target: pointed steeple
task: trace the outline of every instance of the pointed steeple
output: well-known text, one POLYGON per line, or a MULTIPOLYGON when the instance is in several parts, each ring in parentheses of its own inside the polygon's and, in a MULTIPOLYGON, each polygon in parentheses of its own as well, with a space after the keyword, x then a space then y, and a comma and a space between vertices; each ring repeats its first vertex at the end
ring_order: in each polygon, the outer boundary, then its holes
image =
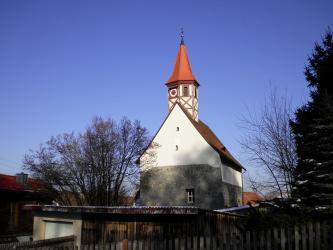
POLYGON ((182 32, 181 38, 181 42, 179 47, 175 65, 172 74, 166 83, 168 84, 174 82, 181 80, 193 80, 197 82, 197 81, 195 77, 192 72, 190 63, 184 41, 183 33, 182 32))

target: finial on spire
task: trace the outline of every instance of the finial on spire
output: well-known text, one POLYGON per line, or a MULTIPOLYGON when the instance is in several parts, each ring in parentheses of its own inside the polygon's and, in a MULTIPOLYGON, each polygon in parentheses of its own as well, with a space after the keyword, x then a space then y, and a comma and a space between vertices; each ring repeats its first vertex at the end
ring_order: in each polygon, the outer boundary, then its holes
POLYGON ((181 44, 184 44, 184 31, 182 27, 181 30, 181 44))

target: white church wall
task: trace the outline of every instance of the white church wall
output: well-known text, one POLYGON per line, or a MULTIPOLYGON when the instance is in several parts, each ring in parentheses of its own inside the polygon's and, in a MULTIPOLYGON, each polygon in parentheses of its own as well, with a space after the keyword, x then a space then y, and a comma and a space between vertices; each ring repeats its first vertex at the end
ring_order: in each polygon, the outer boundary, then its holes
POLYGON ((158 145, 151 150, 154 152, 154 160, 145 160, 145 157, 149 158, 150 156, 144 154, 140 160, 142 162, 149 162, 149 164, 141 166, 142 170, 146 168, 167 166, 207 164, 221 169, 222 181, 240 187, 242 186, 242 175, 239 171, 235 170, 227 165, 221 163, 220 155, 209 145, 189 120, 180 107, 176 105, 154 139, 152 144, 158 145), (176 130, 178 126, 179 131, 176 130))
POLYGON ((144 167, 185 165, 196 164, 207 164, 216 167, 221 167, 221 162, 219 154, 209 145, 196 129, 191 122, 178 105, 176 105, 152 142, 158 145, 154 150, 156 155, 154 164, 144 167), (177 131, 177 127, 179 127, 179 131, 177 131))

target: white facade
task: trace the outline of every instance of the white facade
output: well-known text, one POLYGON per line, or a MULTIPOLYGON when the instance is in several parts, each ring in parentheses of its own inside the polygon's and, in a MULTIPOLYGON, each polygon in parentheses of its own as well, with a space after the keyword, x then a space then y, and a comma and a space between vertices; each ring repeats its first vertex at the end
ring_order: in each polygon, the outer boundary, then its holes
MULTIPOLYGON (((217 168, 221 168, 222 181, 234 185, 241 187, 242 185, 242 174, 238 171, 226 165, 221 162, 220 154, 210 145, 198 131, 180 107, 178 103, 176 103, 162 126, 154 138, 152 143, 158 146, 147 150, 153 150, 155 155, 155 160, 148 165, 142 164, 141 168, 143 171, 148 168, 168 166, 193 165, 205 164, 217 168)), ((148 162, 147 158, 152 156, 145 153, 140 159, 140 162, 148 162)))

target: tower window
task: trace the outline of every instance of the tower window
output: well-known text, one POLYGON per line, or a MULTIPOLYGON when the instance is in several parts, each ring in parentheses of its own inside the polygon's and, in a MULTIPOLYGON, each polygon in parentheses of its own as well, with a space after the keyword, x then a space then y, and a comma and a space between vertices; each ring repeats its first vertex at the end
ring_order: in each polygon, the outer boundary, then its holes
POLYGON ((178 145, 176 145, 176 151, 178 151, 179 147, 178 149, 178 145))
POLYGON ((179 131, 179 127, 176 127, 176 131, 179 131))
POLYGON ((184 86, 183 91, 183 96, 189 96, 189 91, 187 86, 184 86))
POLYGON ((192 204, 190 203, 194 203, 194 189, 186 189, 187 197, 187 203, 192 204))
POLYGON ((197 98, 197 88, 193 88, 195 89, 194 93, 195 91, 195 98, 197 98))

